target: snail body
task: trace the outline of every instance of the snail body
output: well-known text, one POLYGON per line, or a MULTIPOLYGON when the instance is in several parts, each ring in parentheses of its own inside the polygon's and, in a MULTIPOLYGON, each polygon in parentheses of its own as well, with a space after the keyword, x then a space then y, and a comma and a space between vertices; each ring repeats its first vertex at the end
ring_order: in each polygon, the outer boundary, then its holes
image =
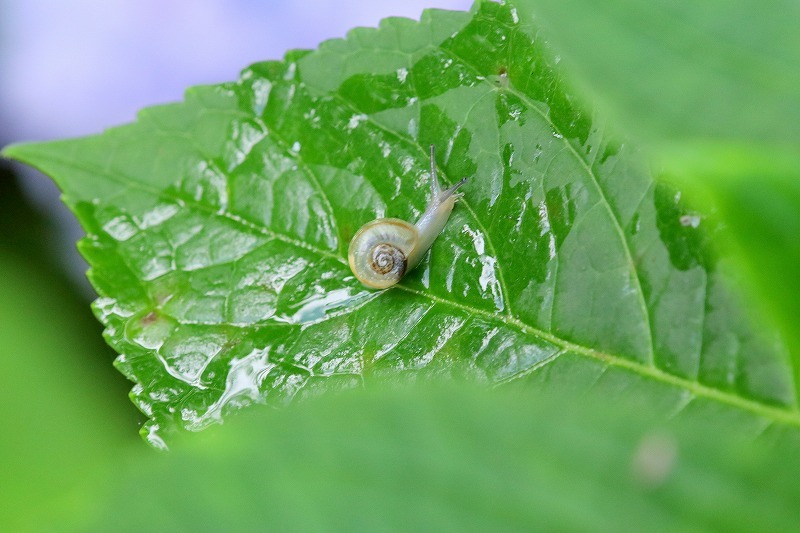
POLYGON ((348 255, 349 265, 357 279, 369 288, 384 289, 398 283, 406 273, 417 266, 447 223, 456 201, 462 196, 457 190, 467 179, 462 179, 452 187, 442 190, 435 169, 434 148, 432 144, 431 155, 432 197, 427 206, 425 211, 415 224, 394 218, 384 218, 371 221, 360 228, 351 241, 348 255))

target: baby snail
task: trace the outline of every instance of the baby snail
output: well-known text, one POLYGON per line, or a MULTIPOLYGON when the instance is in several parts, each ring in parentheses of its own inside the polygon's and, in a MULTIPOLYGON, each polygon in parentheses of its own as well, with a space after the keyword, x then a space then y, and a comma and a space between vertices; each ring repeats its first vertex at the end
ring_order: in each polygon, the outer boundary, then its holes
POLYGON ((456 193, 457 189, 466 182, 464 178, 450 188, 442 190, 437 175, 435 163, 435 147, 430 145, 430 154, 432 198, 429 202, 424 213, 414 225, 396 218, 384 218, 371 221, 359 229, 350 243, 348 257, 350 267, 356 278, 367 287, 378 289, 385 289, 399 282, 406 273, 416 267, 442 230, 448 220, 457 199, 462 197, 464 193, 456 193))

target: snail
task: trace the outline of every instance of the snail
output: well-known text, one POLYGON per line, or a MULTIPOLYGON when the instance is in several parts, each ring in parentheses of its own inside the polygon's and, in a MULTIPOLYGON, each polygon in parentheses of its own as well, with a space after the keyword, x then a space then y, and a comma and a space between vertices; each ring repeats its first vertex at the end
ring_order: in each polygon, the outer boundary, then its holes
POLYGON ((442 190, 437 176, 435 162, 435 147, 431 144, 430 149, 431 179, 432 197, 418 221, 414 224, 395 218, 382 218, 367 223, 358 230, 350 243, 348 257, 350 268, 357 279, 368 288, 385 289, 397 283, 409 271, 416 267, 442 230, 448 220, 455 203, 464 193, 455 193, 459 187, 465 183, 465 177, 450 188, 442 190))

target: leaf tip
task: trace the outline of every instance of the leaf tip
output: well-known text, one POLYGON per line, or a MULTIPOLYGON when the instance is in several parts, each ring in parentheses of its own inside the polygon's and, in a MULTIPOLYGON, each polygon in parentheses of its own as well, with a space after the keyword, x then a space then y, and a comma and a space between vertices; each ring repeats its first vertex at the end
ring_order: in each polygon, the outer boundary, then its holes
POLYGON ((0 150, 0 157, 7 159, 16 159, 18 158, 16 154, 20 145, 21 144, 15 143, 16 144, 11 144, 4 147, 0 150))
POLYGON ((40 143, 31 142, 24 142, 20 143, 13 143, 4 147, 0 151, 0 157, 28 164, 31 164, 31 158, 35 151, 35 146, 40 143))

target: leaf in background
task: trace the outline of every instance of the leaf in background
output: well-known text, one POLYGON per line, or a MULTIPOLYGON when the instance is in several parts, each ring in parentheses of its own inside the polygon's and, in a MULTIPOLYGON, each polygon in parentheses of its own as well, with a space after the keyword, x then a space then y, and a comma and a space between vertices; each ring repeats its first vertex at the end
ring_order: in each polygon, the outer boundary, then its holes
POLYGON ((139 452, 139 459, 128 468, 114 470, 112 480, 94 495, 99 513, 72 528, 81 531, 141 531, 157 527, 164 530, 465 531, 512 530, 603 531, 791 531, 798 527, 795 501, 799 499, 797 437, 776 442, 743 440, 738 429, 713 420, 695 424, 684 419, 665 426, 657 424, 637 402, 621 402, 590 394, 578 400, 560 390, 548 395, 530 388, 513 394, 483 393, 467 389, 451 388, 434 390, 362 391, 323 401, 316 400, 282 411, 248 413, 223 432, 212 430, 187 443, 178 443, 167 457, 139 452))
POLYGON ((291 52, 284 61, 255 64, 234 83, 190 89, 185 103, 144 110, 136 123, 83 139, 11 147, 5 153, 43 169, 57 181, 89 235, 79 246, 91 265, 90 278, 101 296, 94 306, 110 344, 120 353, 118 368, 134 381, 133 400, 152 419, 144 431, 151 443, 161 446, 163 434, 178 427, 199 430, 239 407, 254 402, 279 403, 323 389, 356 386, 376 375, 468 375, 494 384, 524 379, 528 385, 628 391, 650 409, 737 419, 757 434, 773 423, 800 425, 791 373, 779 343, 753 331, 738 301, 726 289, 726 263, 715 258, 705 243, 715 235, 704 216, 686 208, 678 191, 653 183, 632 147, 614 140, 565 91, 534 28, 519 22, 514 7, 484 2, 469 13, 426 11, 420 22, 388 18, 378 30, 358 29, 311 52, 291 52), (366 291, 352 276, 344 258, 350 238, 363 223, 382 215, 414 220, 424 209, 428 187, 427 145, 437 145, 437 162, 445 184, 469 175, 469 186, 428 258, 397 287, 383 292, 366 291))
POLYGON ((798 232, 800 225, 800 76, 800 34, 796 30, 800 4, 780 0, 765 10, 762 2, 654 2, 639 0, 588 1, 582 0, 517 0, 522 19, 541 18, 548 35, 593 101, 603 102, 629 131, 639 133, 663 169, 695 195, 704 195, 718 207, 730 241, 754 288, 790 343, 796 382, 800 379, 800 310, 797 297, 800 292, 800 256, 798 232))
POLYGON ((575 78, 592 99, 607 106, 630 130, 655 143, 707 139, 786 145, 790 146, 800 138, 800 35, 796 30, 800 7, 797 2, 778 0, 765 9, 762 1, 750 0, 732 3, 721 0, 699 2, 683 1, 615 0, 600 2, 588 0, 516 0, 522 20, 540 20, 548 38, 563 56, 575 78))

